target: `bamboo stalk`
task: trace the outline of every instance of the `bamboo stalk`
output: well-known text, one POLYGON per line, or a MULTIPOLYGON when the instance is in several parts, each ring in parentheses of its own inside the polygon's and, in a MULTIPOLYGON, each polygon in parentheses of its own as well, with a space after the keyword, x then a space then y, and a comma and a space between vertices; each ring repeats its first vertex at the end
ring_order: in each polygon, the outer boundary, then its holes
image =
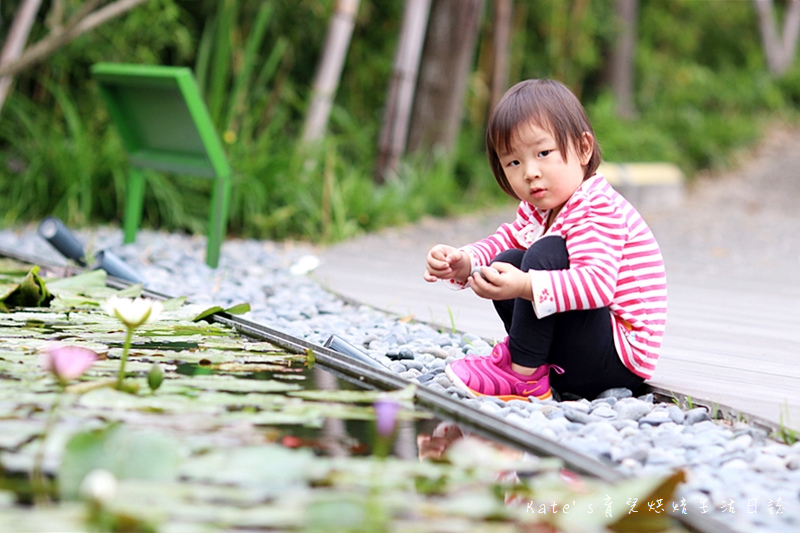
POLYGON ((16 74, 43 60, 61 47, 67 44, 76 38, 113 18, 121 15, 148 0, 120 0, 92 12, 85 12, 87 6, 94 7, 99 4, 101 0, 89 0, 82 8, 78 15, 74 16, 65 26, 56 28, 45 37, 27 49, 15 61, 0 65, 0 77, 16 74))
MULTIPOLYGON (((0 55, 0 67, 19 58, 24 48, 37 13, 41 4, 41 0, 25 0, 20 4, 0 55)), ((14 78, 13 74, 5 75, 0 78, 0 109, 2 109, 6 98, 10 91, 14 78)))
POLYGON ((405 151, 415 89, 430 10, 431 0, 406 0, 400 39, 395 59, 393 76, 388 93, 379 145, 379 157, 376 175, 376 181, 380 183, 384 182, 388 174, 396 171, 399 160, 405 151))
POLYGON ((786 72, 793 62, 800 33, 800 2, 791 2, 786 12, 782 34, 775 21, 774 5, 772 0, 753 0, 757 12, 764 51, 770 72, 774 75, 780 75, 786 72))
POLYGON ((334 97, 337 89, 350 41, 360 0, 338 0, 328 30, 323 50, 323 55, 318 66, 312 89, 313 95, 302 136, 303 142, 311 142, 321 139, 326 129, 330 114, 334 97))
POLYGON ((636 38, 638 10, 638 0, 616 0, 616 15, 618 23, 618 31, 610 62, 611 80, 615 101, 616 114, 620 117, 629 119, 634 117, 636 113, 634 102, 634 57, 636 46, 636 38))
POLYGON ((499 101, 508 86, 509 56, 513 8, 513 0, 493 0, 494 22, 492 41, 493 46, 492 55, 492 65, 489 110, 493 109, 499 101))
POLYGON ((434 0, 432 4, 415 97, 407 142, 407 152, 419 151, 424 154, 451 154, 457 138, 464 110, 463 108, 483 10, 484 0, 434 0))

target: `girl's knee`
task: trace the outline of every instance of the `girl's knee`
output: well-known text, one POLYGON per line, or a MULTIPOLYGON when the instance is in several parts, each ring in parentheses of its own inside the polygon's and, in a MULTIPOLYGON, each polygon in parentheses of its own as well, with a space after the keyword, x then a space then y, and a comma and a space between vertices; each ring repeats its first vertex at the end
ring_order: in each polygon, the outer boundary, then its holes
POLYGON ((553 235, 537 240, 525 253, 522 262, 522 271, 535 270, 561 270, 569 268, 569 257, 565 240, 559 236, 553 235))
POLYGON ((510 249, 502 252, 497 255, 490 263, 500 262, 507 263, 512 265, 518 268, 520 268, 523 262, 523 258, 526 251, 519 249, 510 249))

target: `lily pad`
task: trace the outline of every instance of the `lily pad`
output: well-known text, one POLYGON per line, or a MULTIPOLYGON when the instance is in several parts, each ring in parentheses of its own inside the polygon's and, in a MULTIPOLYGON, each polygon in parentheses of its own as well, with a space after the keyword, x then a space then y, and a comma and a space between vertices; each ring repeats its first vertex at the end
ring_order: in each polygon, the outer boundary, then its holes
POLYGON ((251 307, 249 303, 242 303, 227 308, 223 308, 219 306, 214 306, 206 309, 197 314, 192 320, 195 322, 202 320, 218 312, 222 312, 234 315, 239 315, 244 314, 250 311, 251 307))
POLYGON ((386 394, 381 391, 371 390, 301 390, 303 391, 290 392, 289 395, 309 400, 333 402, 366 403, 373 404, 381 395, 386 394))
POLYGON ((300 390, 302 386, 295 384, 291 384, 276 380, 255 380, 239 379, 234 377, 219 375, 204 375, 202 376, 193 376, 186 381, 186 386, 197 389, 213 391, 221 391, 239 393, 265 393, 286 392, 300 390))
POLYGON ((76 503, 63 503, 57 506, 43 507, 38 508, 32 513, 29 507, 4 508, 0 516, 0 531, 15 532, 49 531, 74 532, 86 531, 85 517, 86 513, 85 505, 76 503))
POLYGON ((105 271, 101 270, 96 270, 68 277, 51 280, 48 280, 48 288, 55 296, 79 294, 85 294, 92 290, 107 290, 106 283, 107 277, 105 271))
POLYGON ((15 419, 0 420, 0 449, 7 450, 14 450, 29 442, 42 433, 43 427, 39 421, 15 419))
POLYGON ((73 499, 77 497, 80 485, 86 475, 94 469, 106 469, 119 479, 174 480, 180 465, 180 449, 178 443, 161 433, 144 429, 133 430, 120 425, 113 425, 105 429, 79 433, 73 436, 66 446, 58 476, 59 489, 62 498, 73 499))
POLYGON ((181 413, 194 412, 208 414, 217 414, 223 412, 225 407, 207 402, 197 402, 187 396, 165 394, 153 395, 133 395, 108 387, 103 387, 83 394, 78 401, 81 407, 103 410, 132 410, 159 413, 181 413))
POLYGON ((241 447, 233 450, 216 450, 183 465, 181 475, 189 480, 207 483, 268 488, 276 493, 296 484, 306 484, 317 475, 320 464, 309 450, 291 450, 275 445, 241 447))

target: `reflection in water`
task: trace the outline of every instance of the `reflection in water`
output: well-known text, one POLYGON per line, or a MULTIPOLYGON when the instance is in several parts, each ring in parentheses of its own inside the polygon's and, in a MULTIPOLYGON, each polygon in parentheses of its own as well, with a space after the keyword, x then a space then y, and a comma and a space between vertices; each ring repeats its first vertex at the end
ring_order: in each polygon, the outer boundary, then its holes
POLYGON ((434 430, 431 434, 419 434, 417 438, 418 456, 420 460, 430 460, 428 459, 440 460, 451 444, 457 440, 464 438, 464 434, 459 426, 453 423, 447 422, 441 422, 434 430))
POLYGON ((468 441, 461 444, 469 444, 469 441, 479 442, 490 446, 499 452, 508 459, 517 460, 523 459, 525 455, 522 451, 503 445, 489 439, 472 434, 451 422, 440 422, 431 434, 420 433, 417 437, 418 456, 420 460, 438 460, 442 459, 447 450, 457 441, 468 441))
MULTIPOLYGON (((323 423, 322 430, 322 438, 326 445, 325 448, 328 454, 333 457, 344 457, 350 455, 349 447, 344 444, 349 438, 346 430, 345 423, 342 419, 338 418, 326 417, 323 423)), ((335 390, 339 388, 337 378, 332 374, 322 370, 318 367, 314 367, 313 372, 313 379, 318 389, 323 390, 335 390)))
MULTIPOLYGON (((417 437, 418 457, 420 461, 432 460, 436 461, 446 459, 447 452, 456 445, 459 449, 459 453, 465 453, 476 458, 488 451, 495 452, 501 463, 515 464, 519 465, 530 457, 523 452, 514 448, 500 444, 490 439, 473 434, 454 423, 445 421, 439 423, 430 434, 420 433, 417 437)), ((504 469, 497 469, 494 482, 503 485, 513 487, 520 483, 520 476, 516 470, 504 469)), ((523 506, 527 501, 528 496, 512 488, 504 493, 504 502, 506 506, 523 506)))
POLYGON ((395 456, 404 460, 414 460, 417 455, 417 448, 415 444, 415 438, 417 435, 417 428, 415 424, 407 420, 400 420, 397 425, 396 438, 393 451, 395 456))

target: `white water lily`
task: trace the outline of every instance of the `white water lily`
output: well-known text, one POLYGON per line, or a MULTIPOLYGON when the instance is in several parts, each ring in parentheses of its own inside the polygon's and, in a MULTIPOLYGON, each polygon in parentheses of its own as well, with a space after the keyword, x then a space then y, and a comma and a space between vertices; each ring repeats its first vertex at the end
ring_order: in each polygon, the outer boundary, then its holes
POLYGON ((158 301, 138 297, 134 299, 112 296, 103 303, 104 310, 111 316, 121 321, 127 328, 132 329, 136 328, 145 323, 155 321, 161 313, 163 309, 163 305, 158 301))
POLYGON ((136 328, 147 322, 152 322, 156 320, 163 310, 163 305, 158 301, 138 297, 134 299, 112 296, 104 302, 103 307, 109 315, 120 320, 127 328, 116 386, 119 391, 124 389, 125 368, 131 344, 133 332, 136 328))

